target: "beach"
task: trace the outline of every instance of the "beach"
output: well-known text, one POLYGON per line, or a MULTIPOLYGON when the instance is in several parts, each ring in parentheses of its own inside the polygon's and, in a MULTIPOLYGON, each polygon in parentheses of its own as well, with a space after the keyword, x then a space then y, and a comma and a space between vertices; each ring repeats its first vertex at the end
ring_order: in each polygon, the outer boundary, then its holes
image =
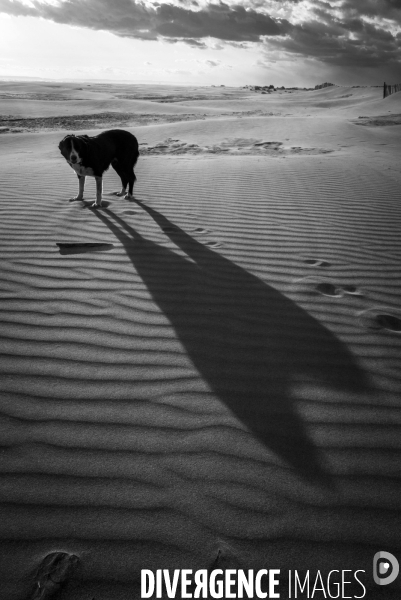
MULTIPOLYGON (((54 593, 62 600, 126 600, 140 597, 140 569, 281 569, 281 598, 288 598, 288 572, 364 571, 365 598, 399 598, 400 582, 377 588, 372 579, 372 557, 382 549, 400 556, 401 240, 400 168, 401 92, 382 99, 382 87, 329 87, 317 90, 278 90, 264 94, 249 88, 0 81, 1 397, 2 440, 0 457, 2 518, 0 524, 1 599, 33 599, 40 576, 50 598, 49 576, 39 570, 48 554, 62 553, 69 566, 54 593), (70 200, 78 191, 77 179, 57 147, 67 133, 94 135, 117 127, 136 135, 140 151, 132 200, 111 195, 121 184, 112 168, 104 176, 103 209, 92 210, 96 182, 88 176, 83 202, 70 200)), ((361 587, 349 584, 347 597, 361 597, 361 587)))

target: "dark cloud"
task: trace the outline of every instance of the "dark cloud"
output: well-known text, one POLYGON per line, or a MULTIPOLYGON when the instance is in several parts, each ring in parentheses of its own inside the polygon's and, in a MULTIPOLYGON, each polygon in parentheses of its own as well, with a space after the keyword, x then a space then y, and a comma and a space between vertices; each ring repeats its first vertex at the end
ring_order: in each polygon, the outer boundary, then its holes
POLYGON ((312 57, 330 65, 334 65, 346 67, 351 66, 361 68, 368 68, 384 66, 401 66, 401 38, 387 30, 357 18, 347 20, 332 19, 331 23, 314 20, 293 27, 288 37, 280 40, 271 40, 267 42, 267 47, 292 53, 304 57, 312 57))
POLYGON ((175 44, 181 42, 182 42, 195 48, 199 48, 203 49, 207 48, 207 46, 204 42, 197 40, 189 38, 181 39, 183 38, 167 38, 169 37, 163 39, 165 41, 170 44, 175 44))
MULTIPOLYGON (((203 42, 195 39, 189 38, 185 38, 185 43, 193 47, 198 48, 205 48, 208 46, 203 42)), ((184 41, 180 39, 176 41, 184 41)))
POLYGON ((132 0, 68 0, 56 6, 33 1, 32 7, 23 4, 19 1, 0 0, 0 11, 15 15, 36 16, 61 23, 94 29, 106 30, 120 36, 147 39, 155 39, 160 36, 171 38, 198 39, 209 37, 230 41, 259 41, 261 36, 276 36, 284 33, 288 24, 285 20, 274 19, 253 9, 247 9, 239 5, 229 5, 223 2, 211 3, 197 10, 168 3, 160 3, 151 7, 132 0))
POLYGON ((389 72, 400 80, 399 71, 401 67, 401 34, 397 32, 398 22, 401 26, 401 0, 335 0, 330 2, 315 0, 306 20, 301 23, 293 23, 288 35, 282 38, 273 38, 266 41, 266 57, 270 50, 281 51, 304 58, 313 58, 325 64, 346 69, 356 68, 371 71, 376 68, 378 74, 380 68, 389 72))
POLYGON ((14 15, 41 17, 59 23, 99 30, 105 30, 124 37, 128 36, 149 39, 156 39, 156 35, 152 30, 152 12, 143 5, 129 0, 68 0, 58 5, 44 4, 33 0, 32 7, 23 4, 19 1, 0 0, 0 12, 5 12, 14 15))
POLYGON ((399 23, 401 23, 401 0, 344 0, 341 9, 345 14, 352 14, 362 16, 385 18, 394 20, 399 23))
POLYGON ((317 60, 324 64, 369 69, 382 66, 391 67, 396 74, 401 66, 401 0, 307 0, 238 0, 238 4, 214 0, 209 2, 194 0, 183 0, 144 4, 137 0, 68 0, 57 5, 45 4, 32 0, 31 7, 18 0, 0 0, 0 12, 16 15, 35 16, 61 23, 98 30, 105 30, 120 36, 149 40, 162 38, 172 43, 183 41, 192 47, 206 48, 206 37, 218 40, 217 49, 222 43, 244 48, 250 43, 263 41, 266 60, 273 49, 277 61, 277 52, 317 60), (288 20, 273 18, 267 12, 290 7, 288 20))
POLYGON ((169 4, 162 4, 157 10, 157 18, 155 24, 155 31, 162 36, 187 37, 195 38, 212 37, 223 40, 238 41, 259 41, 260 36, 275 36, 284 33, 283 23, 273 20, 270 16, 259 13, 254 10, 247 10, 242 6, 229 6, 222 2, 218 4, 210 4, 201 10, 194 11, 169 4))

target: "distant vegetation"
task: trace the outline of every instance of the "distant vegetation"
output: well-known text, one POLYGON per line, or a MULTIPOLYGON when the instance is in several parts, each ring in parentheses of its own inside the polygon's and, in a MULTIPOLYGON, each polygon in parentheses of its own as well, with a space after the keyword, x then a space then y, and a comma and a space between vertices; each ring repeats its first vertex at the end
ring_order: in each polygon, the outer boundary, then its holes
POLYGON ((264 93, 270 93, 276 91, 277 87, 276 89, 274 85, 258 86, 260 85, 246 85, 245 84, 244 89, 249 89, 250 91, 254 91, 264 93))
POLYGON ((285 88, 285 86, 277 87, 273 85, 260 86, 258 85, 246 85, 242 87, 244 88, 242 89, 248 89, 252 91, 258 92, 263 94, 270 93, 280 90, 283 91, 297 90, 301 90, 308 91, 313 90, 313 88, 307 88, 291 87, 285 88))
POLYGON ((314 90, 319 89, 325 88, 327 87, 334 86, 335 84, 327 82, 322 84, 316 85, 315 86, 314 90))

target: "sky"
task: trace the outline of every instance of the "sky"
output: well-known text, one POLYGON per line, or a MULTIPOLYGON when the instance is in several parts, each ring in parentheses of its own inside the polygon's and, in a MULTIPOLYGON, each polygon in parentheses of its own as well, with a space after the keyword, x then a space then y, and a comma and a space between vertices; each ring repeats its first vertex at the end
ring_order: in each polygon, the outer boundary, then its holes
POLYGON ((240 86, 248 84, 310 87, 327 81, 340 85, 380 85, 384 82, 401 84, 401 0, 119 0, 0 0, 0 77, 15 76, 39 77, 45 79, 104 80, 137 82, 240 86))

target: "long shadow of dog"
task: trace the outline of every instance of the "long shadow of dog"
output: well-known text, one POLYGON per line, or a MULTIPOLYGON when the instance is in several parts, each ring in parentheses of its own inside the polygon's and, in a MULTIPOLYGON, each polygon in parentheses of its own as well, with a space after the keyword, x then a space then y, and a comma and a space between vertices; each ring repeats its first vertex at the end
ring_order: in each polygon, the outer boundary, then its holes
POLYGON ((213 391, 254 435, 307 479, 328 485, 330 479, 322 466, 318 450, 312 442, 291 398, 291 387, 296 382, 314 382, 352 392, 368 392, 368 385, 363 372, 346 346, 318 321, 288 298, 239 266, 197 241, 157 211, 137 201, 187 257, 182 256, 145 238, 109 209, 94 212, 100 220, 107 225, 123 245, 134 267, 146 285, 154 300, 168 318, 196 368, 213 391))

